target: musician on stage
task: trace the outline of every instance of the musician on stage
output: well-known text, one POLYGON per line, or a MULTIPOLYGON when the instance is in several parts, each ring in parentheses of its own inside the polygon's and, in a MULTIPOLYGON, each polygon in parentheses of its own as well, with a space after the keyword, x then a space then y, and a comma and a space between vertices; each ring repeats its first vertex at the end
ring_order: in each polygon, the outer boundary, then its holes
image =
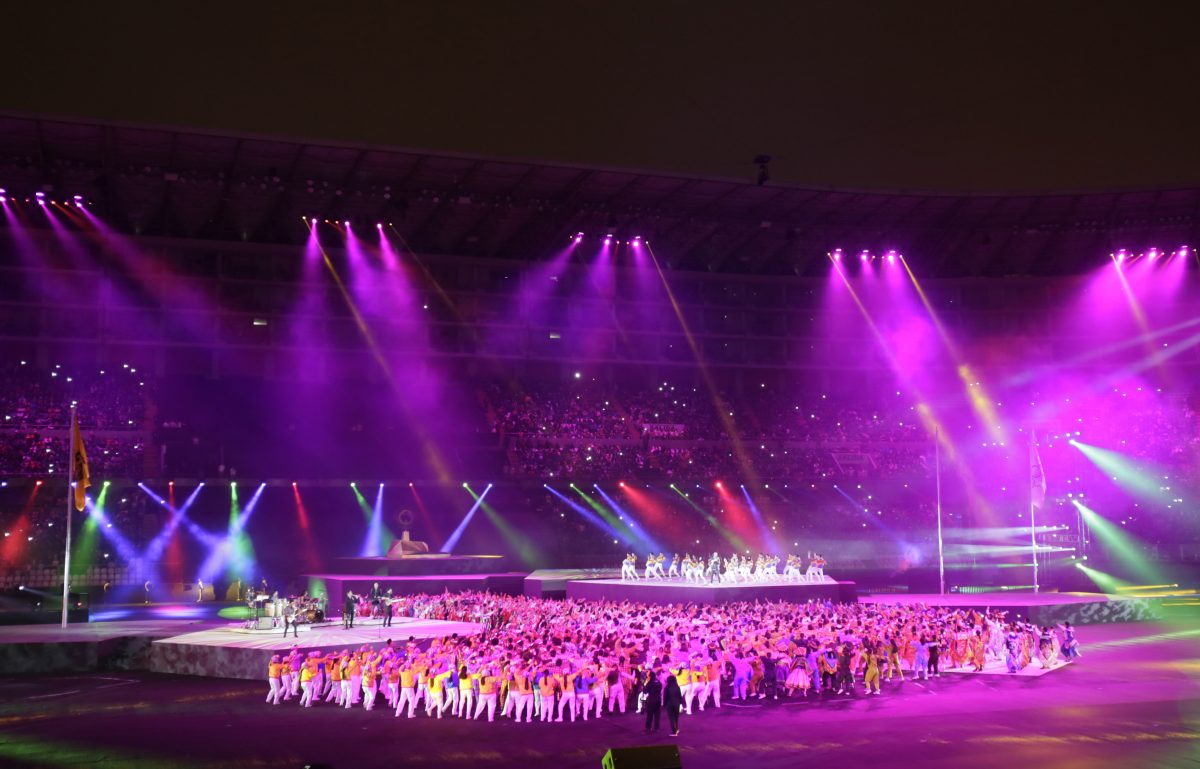
POLYGON ((352 592, 348 590, 343 605, 343 621, 344 629, 349 629, 353 628, 355 615, 359 601, 359 597, 352 592))
POLYGON ((294 636, 298 638, 298 633, 297 618, 296 614, 297 610, 294 601, 288 601, 285 605, 283 609, 284 637, 286 637, 290 626, 294 636))
POLYGON ((389 588, 383 598, 383 627, 391 627, 394 613, 393 600, 393 590, 389 588))
POLYGON ((381 615, 381 606, 383 593, 378 582, 374 582, 369 592, 368 597, 372 607, 371 614, 372 618, 381 615))

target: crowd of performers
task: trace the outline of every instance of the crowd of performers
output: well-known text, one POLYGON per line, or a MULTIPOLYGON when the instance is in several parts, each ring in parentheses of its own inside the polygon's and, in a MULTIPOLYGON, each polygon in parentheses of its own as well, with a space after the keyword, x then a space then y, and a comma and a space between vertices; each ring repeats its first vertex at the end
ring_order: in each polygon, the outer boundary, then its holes
POLYGON ((479 635, 449 635, 419 645, 413 638, 401 645, 369 646, 332 652, 291 650, 289 654, 272 656, 267 669, 269 690, 266 701, 276 705, 296 697, 304 708, 322 704, 369 710, 385 707, 396 716, 453 717, 494 721, 497 714, 517 720, 564 722, 633 710, 646 713, 646 730, 657 731, 664 711, 675 734, 679 717, 722 705, 722 701, 824 695, 882 694, 884 682, 937 678, 947 670, 982 670, 987 663, 1004 665, 1013 673, 1033 664, 1048 668, 1080 656, 1072 626, 1039 627, 994 611, 957 610, 919 605, 897 605, 767 602, 669 606, 500 596, 484 592, 416 598, 418 613, 430 617, 494 616, 479 635))
POLYGON ((825 582, 825 559, 817 553, 810 554, 808 568, 804 570, 804 556, 788 554, 785 559, 783 573, 779 573, 780 557, 762 554, 754 558, 733 554, 725 560, 715 551, 707 560, 702 556, 674 554, 667 568, 666 555, 660 552, 656 555, 652 553, 646 556, 641 576, 638 570, 638 558, 636 553, 628 553, 622 562, 620 579, 632 581, 656 579, 661 580, 681 579, 687 583, 708 584, 748 582, 765 582, 782 580, 806 583, 825 582))

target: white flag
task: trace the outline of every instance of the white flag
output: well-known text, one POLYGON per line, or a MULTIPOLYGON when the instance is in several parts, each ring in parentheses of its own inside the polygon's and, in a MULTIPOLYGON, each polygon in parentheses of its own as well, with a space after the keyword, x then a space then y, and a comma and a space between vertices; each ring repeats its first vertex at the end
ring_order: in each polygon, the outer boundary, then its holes
POLYGON ((1034 508, 1039 509, 1044 506, 1047 488, 1047 483, 1043 468, 1038 451, 1035 437, 1031 437, 1030 452, 1030 477, 1031 501, 1034 508))

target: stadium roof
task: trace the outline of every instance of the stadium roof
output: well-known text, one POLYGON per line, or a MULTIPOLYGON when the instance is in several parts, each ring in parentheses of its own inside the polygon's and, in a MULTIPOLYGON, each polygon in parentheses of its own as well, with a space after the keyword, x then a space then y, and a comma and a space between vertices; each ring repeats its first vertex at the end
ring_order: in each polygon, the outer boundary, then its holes
POLYGON ((897 249, 929 276, 1057 275, 1086 271, 1117 249, 1172 248, 1197 241, 1200 188, 1027 195, 942 195, 815 189, 742 180, 695 178, 657 172, 538 163, 395 148, 20 115, 0 115, 0 185, 15 199, 41 190, 50 196, 84 195, 113 224, 136 234, 274 243, 303 243, 302 215, 363 224, 390 223, 417 251, 529 260, 544 258, 577 233, 645 238, 672 268, 746 274, 823 274, 825 255, 838 246, 847 251, 897 249))

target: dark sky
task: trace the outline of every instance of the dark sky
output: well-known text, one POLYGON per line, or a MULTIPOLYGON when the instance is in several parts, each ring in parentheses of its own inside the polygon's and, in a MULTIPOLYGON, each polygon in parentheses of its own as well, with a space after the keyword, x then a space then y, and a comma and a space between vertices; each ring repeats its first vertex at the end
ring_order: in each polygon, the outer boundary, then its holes
POLYGON ((896 2, 621 1, 543 0, 287 3, 22 2, 7 4, 2 19, 7 72, 0 85, 0 109, 369 143, 750 179, 754 154, 772 154, 772 179, 809 185, 875 189, 1001 191, 1186 186, 1200 184, 1200 72, 1195 3, 1145 0, 896 2))

